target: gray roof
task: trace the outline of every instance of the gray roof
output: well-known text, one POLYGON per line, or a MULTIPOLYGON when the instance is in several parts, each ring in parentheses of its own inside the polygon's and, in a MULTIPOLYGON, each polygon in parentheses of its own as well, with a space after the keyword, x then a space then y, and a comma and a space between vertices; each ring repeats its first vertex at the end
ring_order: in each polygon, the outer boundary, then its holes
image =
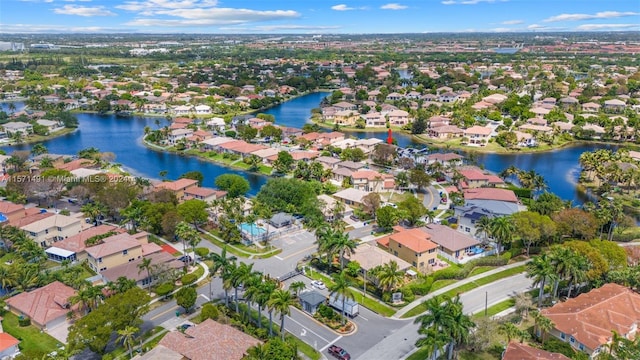
POLYGON ((326 297, 320 293, 316 291, 312 290, 312 291, 301 292, 299 296, 300 300, 313 306, 315 306, 325 302, 326 301, 326 297))
POLYGON ((480 208, 485 209, 495 214, 500 215, 509 215, 523 210, 521 208, 518 204, 502 201, 473 199, 474 200, 468 200, 466 203, 467 206, 476 206, 480 208))
POLYGON ((277 213, 271 217, 270 222, 276 224, 282 224, 288 222, 292 222, 296 219, 294 217, 288 214, 283 212, 278 212, 280 213, 277 213))

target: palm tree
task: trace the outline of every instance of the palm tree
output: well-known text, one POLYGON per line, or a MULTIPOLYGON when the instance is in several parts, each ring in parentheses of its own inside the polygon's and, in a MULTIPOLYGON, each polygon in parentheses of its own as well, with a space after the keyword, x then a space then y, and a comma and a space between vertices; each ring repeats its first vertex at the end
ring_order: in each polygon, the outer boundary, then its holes
POLYGON ((556 298, 557 296, 559 284, 560 280, 566 278, 567 269, 569 265, 569 262, 574 253, 572 250, 566 247, 558 246, 554 246, 551 250, 549 254, 555 273, 557 277, 554 282, 553 297, 556 298))
POLYGON ((536 329, 536 333, 540 332, 540 334, 542 344, 543 346, 546 338, 546 334, 553 329, 554 323, 548 318, 542 315, 540 312, 536 311, 533 315, 535 321, 536 329))
POLYGON ((339 254, 339 258, 341 270, 344 269, 344 256, 347 255, 351 256, 355 251, 357 244, 354 239, 350 239, 348 234, 338 231, 334 231, 329 241, 330 243, 331 253, 335 253, 339 254))
POLYGON ((234 260, 226 266, 222 268, 222 272, 221 276, 223 283, 223 288, 225 292, 225 306, 229 307, 228 297, 228 291, 234 288, 233 284, 234 276, 237 270, 238 266, 234 260))
POLYGON ((504 244, 511 242, 512 237, 515 229, 513 224, 508 217, 498 217, 491 220, 491 228, 490 232, 497 241, 497 254, 500 255, 500 247, 504 244))
MULTIPOLYGON (((210 280, 209 285, 209 293, 212 297, 212 284, 213 278, 218 271, 222 269, 223 273, 230 264, 235 262, 238 259, 234 256, 227 257, 227 249, 225 245, 220 254, 213 252, 209 254, 209 258, 212 262, 212 265, 209 269, 210 280)), ((228 296, 225 289, 225 301, 228 296)))
POLYGON ((248 282, 253 274, 253 264, 241 263, 236 268, 231 277, 231 283, 234 289, 235 293, 235 310, 239 315, 239 305, 238 290, 240 286, 248 282))
POLYGON ((268 306, 276 311, 280 313, 281 319, 280 329, 282 338, 284 342, 285 331, 284 324, 285 316, 290 315, 290 306, 293 306, 296 302, 289 291, 280 289, 274 291, 271 297, 268 302, 268 306))
POLYGON ((404 279, 404 272, 400 270, 398 265, 396 261, 391 261, 381 266, 377 272, 376 276, 378 283, 383 289, 383 291, 390 292, 394 290, 404 279))
POLYGON ((507 343, 511 342, 511 340, 519 335, 520 331, 520 329, 513 323, 509 321, 507 321, 499 326, 499 331, 507 337, 507 343))
POLYGON ((10 289, 11 287, 15 286, 16 281, 15 280, 15 274, 6 267, 0 266, 0 288, 6 289, 10 289))
POLYGON ((475 224, 476 231, 475 234, 477 236, 481 234, 482 234, 483 241, 486 245, 487 239, 491 236, 491 232, 492 218, 491 218, 487 216, 482 216, 475 224))
POLYGON ((302 281, 298 281, 291 283, 291 285, 289 287, 290 290, 294 292, 296 297, 298 297, 301 290, 305 289, 306 288, 306 284, 302 281))
POLYGON ((451 334, 452 342, 450 347, 449 358, 450 359, 454 356, 456 344, 463 344, 467 342, 471 331, 475 326, 468 315, 465 315, 463 311, 463 306, 458 295, 456 297, 448 302, 447 306, 448 310, 451 315, 451 322, 449 326, 449 331, 451 334))
POLYGON ((146 271, 147 275, 148 283, 147 285, 150 296, 151 294, 151 285, 152 281, 151 274, 151 259, 149 258, 142 258, 142 260, 137 266, 138 270, 138 274, 142 271, 146 271))
POLYGON ((260 343, 247 349, 247 355, 246 360, 269 360, 270 358, 270 354, 269 356, 267 345, 265 344, 260 343))
POLYGON ((181 239, 183 243, 183 247, 186 253, 187 246, 186 248, 186 242, 192 247, 193 255, 194 255, 193 263, 195 263, 195 246, 199 243, 200 239, 198 232, 189 224, 183 221, 177 224, 175 231, 176 236, 177 236, 181 239))
POLYGON ((567 298, 570 298, 572 287, 574 283, 578 284, 578 285, 587 280, 587 272, 589 269, 589 261, 584 255, 574 252, 574 255, 569 259, 567 268, 566 269, 566 273, 568 277, 568 291, 567 298))
POLYGON ((334 283, 330 287, 329 285, 330 297, 334 297, 337 299, 342 299, 342 325, 346 324, 346 317, 345 304, 347 299, 354 300, 354 296, 350 289, 351 285, 351 281, 347 278, 346 274, 343 269, 343 271, 333 277, 334 283))
POLYGON ((445 346, 449 343, 449 339, 447 335, 443 332, 439 331, 434 328, 430 328, 426 329, 421 327, 418 331, 418 333, 426 336, 419 338, 416 342, 416 346, 421 348, 426 347, 431 355, 431 360, 436 360, 438 356, 445 346))
MULTIPOLYGON (((259 290, 253 300, 258 306, 258 327, 262 329, 262 320, 261 322, 262 314, 262 310, 266 307, 269 300, 273 293, 277 289, 277 284, 274 280, 266 279, 257 285, 259 290)), ((270 315, 270 331, 272 328, 272 323, 271 312, 270 315)))
POLYGON ((544 297, 544 289, 547 280, 555 280, 557 276, 552 263, 552 258, 545 253, 538 256, 534 256, 527 264, 527 277, 533 278, 533 286, 539 286, 538 303, 539 309, 542 305, 542 301, 544 297))
POLYGON ((132 359, 132 349, 135 342, 135 334, 140 330, 136 327, 128 326, 126 328, 117 331, 118 337, 116 341, 121 342, 127 349, 129 353, 129 358, 132 359))
POLYGON ((249 166, 249 171, 258 171, 260 168, 261 163, 262 165, 262 159, 256 155, 253 155, 253 154, 247 159, 249 166))
POLYGON ((48 151, 46 147, 42 144, 38 143, 39 144, 36 144, 32 147, 31 152, 32 155, 35 156, 47 153, 48 151))

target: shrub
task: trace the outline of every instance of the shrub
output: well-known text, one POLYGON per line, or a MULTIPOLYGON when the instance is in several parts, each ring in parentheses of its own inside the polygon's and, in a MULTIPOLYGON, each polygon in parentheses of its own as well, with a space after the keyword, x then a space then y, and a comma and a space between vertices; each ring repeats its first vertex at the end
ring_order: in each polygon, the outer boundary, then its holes
POLYGON ((31 325, 31 321, 29 317, 20 316, 18 320, 18 323, 20 327, 25 327, 31 325))
POLYGON ((481 258, 474 261, 472 262, 477 266, 503 266, 507 264, 509 260, 505 258, 501 255, 500 257, 496 256, 490 256, 481 258))
POLYGON ((427 295, 430 291, 434 281, 434 277, 427 277, 427 278, 419 282, 418 282, 408 285, 408 287, 414 295, 422 296, 427 295))
POLYGON ((229 131, 225 131, 225 135, 226 137, 235 138, 236 136, 236 132, 232 130, 227 130, 229 131))
POLYGON ((193 273, 189 273, 191 274, 184 274, 186 275, 182 276, 181 281, 183 285, 188 285, 194 283, 197 279, 197 275, 193 273))
POLYGON ((175 287, 173 283, 164 283, 158 286, 157 285, 156 291, 155 291, 157 295, 163 297, 167 295, 173 291, 175 287))
POLYGON ((195 254, 201 258, 207 256, 209 253, 209 249, 204 247, 199 247, 195 249, 195 254))
POLYGON ((551 352, 560 353, 566 356, 571 358, 575 353, 570 344, 557 339, 553 337, 549 336, 546 340, 542 349, 551 352))
POLYGON ((219 312, 217 308, 214 304, 208 303, 203 305, 201 312, 201 319, 204 320, 208 319, 217 320, 219 316, 219 312))
POLYGON ((330 307, 324 304, 320 304, 317 309, 317 314, 321 317, 326 319, 330 321, 337 320, 341 317, 330 307))
POLYGON ((382 300, 383 302, 387 302, 387 303, 391 302, 391 294, 388 292, 384 292, 382 296, 382 300))
POLYGON ((404 287, 406 288, 402 288, 401 291, 403 296, 403 300, 408 303, 409 303, 415 300, 415 296, 411 289, 404 287))

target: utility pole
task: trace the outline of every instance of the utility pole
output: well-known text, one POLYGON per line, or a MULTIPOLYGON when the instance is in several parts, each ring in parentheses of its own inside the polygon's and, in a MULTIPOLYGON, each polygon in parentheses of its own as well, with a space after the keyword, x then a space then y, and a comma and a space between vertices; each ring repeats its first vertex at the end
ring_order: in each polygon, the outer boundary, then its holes
POLYGON ((487 316, 488 312, 488 306, 487 308, 488 302, 488 293, 489 292, 485 291, 485 317, 487 316))

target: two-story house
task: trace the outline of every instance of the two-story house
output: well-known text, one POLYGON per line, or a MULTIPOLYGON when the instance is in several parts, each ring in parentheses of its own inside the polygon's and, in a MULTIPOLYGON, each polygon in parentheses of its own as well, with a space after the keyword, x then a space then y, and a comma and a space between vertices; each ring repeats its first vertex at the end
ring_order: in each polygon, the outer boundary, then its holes
POLYGON ((487 144, 489 139, 492 132, 491 128, 479 126, 476 125, 469 128, 464 131, 464 135, 469 139, 469 144, 481 145, 482 146, 487 144))
POLYGON ((392 189, 395 187, 395 183, 394 176, 390 174, 382 174, 373 170, 359 170, 351 173, 351 179, 353 188, 369 192, 379 192, 392 189))
POLYGON ((127 233, 121 233, 102 239, 100 244, 86 248, 87 257, 87 261, 92 270, 99 272, 133 261, 142 257, 143 253, 143 247, 140 241, 127 233))
POLYGON ((185 198, 185 191, 191 188, 198 186, 198 181, 190 179, 183 178, 175 181, 162 182, 158 184, 153 187, 157 190, 167 190, 173 193, 179 201, 183 201, 185 198))
POLYGON ((52 215, 20 227, 20 229, 26 232, 36 243, 45 248, 57 241, 59 241, 79 233, 82 231, 81 223, 81 219, 59 214, 52 214, 52 215))
POLYGON ((431 241, 429 234, 419 228, 406 229, 399 227, 394 227, 395 233, 377 240, 377 244, 399 258, 411 264, 421 273, 425 273, 431 270, 432 266, 436 262, 438 245, 431 241))
POLYGON ((640 295, 626 287, 616 284, 610 283, 579 296, 557 304, 550 308, 542 310, 541 314, 553 322, 553 328, 549 333, 562 341, 570 344, 575 350, 584 352, 589 355, 590 359, 595 359, 601 352, 606 351, 606 346, 612 342, 613 331, 626 338, 633 339, 637 336, 638 325, 640 324, 640 295))

